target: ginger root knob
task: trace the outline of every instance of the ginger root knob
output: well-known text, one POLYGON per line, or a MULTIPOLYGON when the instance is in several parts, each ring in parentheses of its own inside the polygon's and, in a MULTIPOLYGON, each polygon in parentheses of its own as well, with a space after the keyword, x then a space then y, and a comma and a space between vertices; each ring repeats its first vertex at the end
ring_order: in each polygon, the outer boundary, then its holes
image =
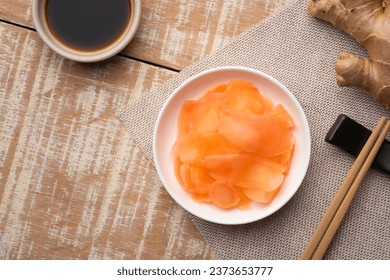
POLYGON ((309 0, 308 8, 311 15, 322 20, 328 21, 338 29, 342 30, 353 37, 361 46, 367 49, 368 53, 368 58, 362 58, 348 53, 342 52, 335 65, 337 83, 341 86, 351 86, 363 89, 371 94, 371 96, 383 104, 388 108, 390 107, 390 0, 309 0))

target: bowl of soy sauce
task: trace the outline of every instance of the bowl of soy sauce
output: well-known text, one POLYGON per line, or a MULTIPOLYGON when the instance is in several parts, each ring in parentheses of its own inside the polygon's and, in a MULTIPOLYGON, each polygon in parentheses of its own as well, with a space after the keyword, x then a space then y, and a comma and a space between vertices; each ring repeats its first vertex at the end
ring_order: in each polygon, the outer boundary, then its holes
POLYGON ((42 39, 52 50, 66 58, 80 62, 94 62, 104 60, 117 54, 127 46, 134 36, 138 28, 141 16, 141 0, 136 0, 32 0, 32 6, 33 20, 37 31, 42 39))

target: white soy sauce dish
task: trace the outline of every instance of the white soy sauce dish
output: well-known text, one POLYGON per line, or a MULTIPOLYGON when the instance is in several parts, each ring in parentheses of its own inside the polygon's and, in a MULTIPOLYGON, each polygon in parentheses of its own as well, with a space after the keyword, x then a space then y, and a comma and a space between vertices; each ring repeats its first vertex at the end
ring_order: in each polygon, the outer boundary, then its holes
POLYGON ((141 16, 141 0, 96 0, 92 1, 86 0, 32 0, 32 11, 33 21, 37 31, 43 41, 51 50, 68 59, 84 63, 101 61, 109 58, 120 52, 127 46, 134 36, 138 28, 141 16))

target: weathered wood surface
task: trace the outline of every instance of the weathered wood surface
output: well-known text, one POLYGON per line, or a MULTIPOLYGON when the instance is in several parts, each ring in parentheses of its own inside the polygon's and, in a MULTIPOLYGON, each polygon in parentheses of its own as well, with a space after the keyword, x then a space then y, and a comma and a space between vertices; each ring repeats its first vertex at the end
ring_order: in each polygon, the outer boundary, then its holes
MULTIPOLYGON (((197 61, 201 58, 227 44, 234 38, 275 11, 279 10, 291 0, 214 0, 210 1, 202 0, 191 1, 185 0, 142 0, 142 16, 139 29, 134 39, 123 52, 125 55, 145 61, 179 70, 197 61)), ((21 0, 2 0, 0 7, 0 18, 33 28, 31 8, 31 1, 21 0)))
POLYGON ((3 62, 0 66, 1 79, 0 112, 0 201, 0 257, 8 259, 41 258, 201 258, 210 256, 207 247, 182 210, 174 204, 162 188, 149 162, 137 148, 126 133, 116 117, 116 108, 162 81, 173 75, 164 70, 123 58, 116 58, 97 65, 82 65, 62 59, 44 47, 35 33, 5 24, 0 24, 0 50, 3 62))
POLYGON ((2 0, 0 9, 0 31, 0 259, 197 259, 212 258, 211 250, 193 226, 187 213, 172 200, 163 188, 154 169, 123 128, 116 116, 118 110, 164 82, 176 73, 169 68, 180 69, 198 60, 203 56, 223 46, 240 33, 290 0, 268 1, 178 1, 143 1, 143 15, 138 35, 121 57, 117 56, 104 62, 92 64, 80 64, 63 59, 48 49, 34 31, 27 29, 32 27, 30 1, 2 0))

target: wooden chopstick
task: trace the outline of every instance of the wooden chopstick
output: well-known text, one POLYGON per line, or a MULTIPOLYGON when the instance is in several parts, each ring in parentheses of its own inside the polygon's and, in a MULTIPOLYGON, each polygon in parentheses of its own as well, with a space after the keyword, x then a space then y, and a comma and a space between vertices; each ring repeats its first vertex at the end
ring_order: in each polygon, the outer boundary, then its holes
POLYGON ((337 211, 317 248, 313 255, 312 259, 317 260, 322 259, 323 256, 333 238, 345 215, 360 185, 369 169, 383 142, 387 134, 390 129, 390 121, 387 121, 386 125, 375 144, 368 156, 361 169, 358 173, 353 183, 349 189, 345 197, 337 211))
POLYGON ((300 258, 301 260, 316 259, 320 259, 324 254, 344 216, 347 209, 355 194, 357 189, 374 159, 390 128, 390 121, 386 121, 386 117, 382 117, 376 126, 347 175, 329 206, 311 238, 306 248, 300 258), (345 198, 348 194, 348 198, 340 211, 338 211, 345 198), (353 190, 349 193, 349 189, 353 186, 353 190), (382 128, 386 125, 386 128, 381 132, 382 128), (333 218, 337 215, 336 219, 333 218))

